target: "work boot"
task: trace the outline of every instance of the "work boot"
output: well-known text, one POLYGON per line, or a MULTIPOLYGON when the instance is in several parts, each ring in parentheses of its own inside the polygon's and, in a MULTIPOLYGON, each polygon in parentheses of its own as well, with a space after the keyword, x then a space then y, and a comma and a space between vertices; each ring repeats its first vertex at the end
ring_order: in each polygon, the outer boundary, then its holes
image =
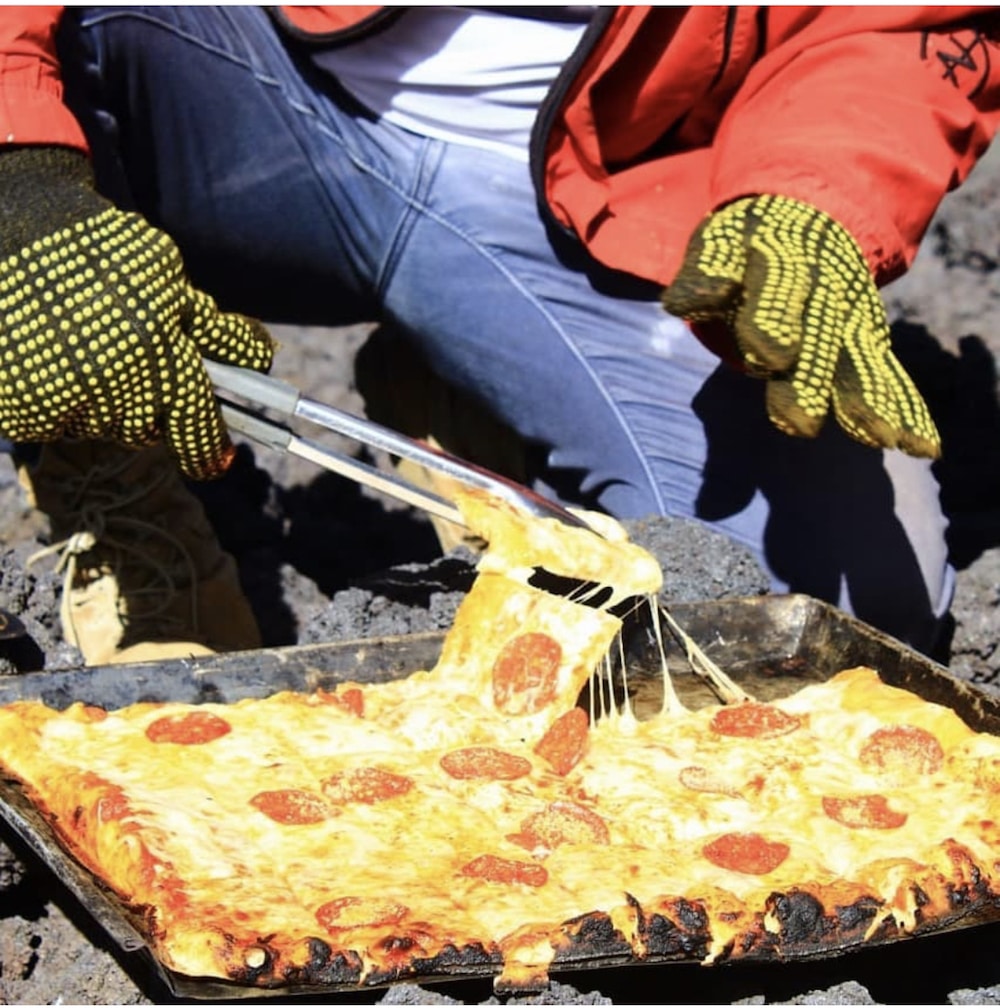
POLYGON ((44 445, 36 465, 18 463, 19 478, 32 504, 48 517, 52 544, 31 559, 56 554, 65 577, 60 614, 65 638, 81 650, 87 665, 163 659, 255 648, 261 645, 256 621, 241 588, 233 558, 222 551, 200 503, 185 486, 174 461, 162 444, 137 451, 98 441, 60 441, 44 445))
MULTIPOLYGON (((469 396, 440 379, 413 344, 385 326, 374 330, 355 358, 356 384, 365 404, 366 415, 382 425, 522 484, 527 481, 525 445, 516 433, 469 396)), ((447 477, 411 460, 393 460, 397 473, 411 483, 449 500, 454 485, 447 477)), ((429 516, 442 549, 446 553, 461 545, 479 552, 485 544, 462 527, 442 518, 429 516)))

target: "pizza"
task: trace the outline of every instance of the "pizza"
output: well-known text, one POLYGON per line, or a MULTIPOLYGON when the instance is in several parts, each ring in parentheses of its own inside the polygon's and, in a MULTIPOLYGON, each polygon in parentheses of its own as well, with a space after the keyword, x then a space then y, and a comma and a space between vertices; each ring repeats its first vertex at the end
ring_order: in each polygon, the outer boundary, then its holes
POLYGON ((628 702, 602 701, 611 691, 583 691, 613 649, 623 603, 658 592, 660 568, 609 521, 599 534, 525 516, 499 501, 474 493, 462 503, 468 522, 491 544, 433 668, 385 683, 357 683, 222 704, 139 703, 113 711, 78 702, 61 711, 32 700, 0 707, 0 765, 35 805, 66 849, 126 906, 158 961, 173 972, 258 987, 337 988, 387 985, 400 980, 492 973, 500 990, 533 988, 564 964, 788 957, 913 934, 994 905, 1000 893, 1000 738, 970 730, 952 710, 882 682, 874 669, 853 668, 771 703, 757 702, 720 677, 721 702, 690 711, 666 688, 662 709, 640 718, 628 702), (530 585, 540 569, 575 582, 563 597, 530 585))

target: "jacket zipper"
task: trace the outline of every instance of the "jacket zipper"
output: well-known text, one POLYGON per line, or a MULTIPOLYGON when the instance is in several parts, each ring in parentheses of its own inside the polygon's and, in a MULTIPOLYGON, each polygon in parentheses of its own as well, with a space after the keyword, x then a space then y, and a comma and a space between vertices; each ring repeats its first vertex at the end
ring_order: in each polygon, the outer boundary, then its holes
POLYGON ((574 232, 559 223, 549 209, 544 193, 545 150, 555 117, 570 87, 614 16, 615 7, 599 6, 595 11, 577 46, 564 64, 539 107, 529 142, 529 162, 532 180, 539 203, 548 221, 565 234, 575 237, 574 232))
POLYGON ((735 6, 727 7, 723 41, 723 52, 719 66, 708 89, 713 90, 723 77, 731 56, 732 46, 738 15, 738 10, 735 6))

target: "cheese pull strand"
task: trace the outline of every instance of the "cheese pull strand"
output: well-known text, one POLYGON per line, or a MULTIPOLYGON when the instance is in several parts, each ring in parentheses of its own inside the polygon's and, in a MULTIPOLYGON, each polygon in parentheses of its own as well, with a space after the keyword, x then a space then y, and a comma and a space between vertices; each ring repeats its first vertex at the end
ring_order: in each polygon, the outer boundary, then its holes
MULTIPOLYGON (((722 702, 729 704, 753 701, 754 697, 736 683, 713 661, 704 652, 688 634, 684 631, 673 617, 666 605, 659 603, 659 611, 676 640, 684 647, 687 659, 693 671, 703 679, 707 680, 722 702)), ((661 636, 660 621, 655 619, 655 609, 653 623, 656 632, 663 665, 665 684, 669 681, 669 674, 661 636)))

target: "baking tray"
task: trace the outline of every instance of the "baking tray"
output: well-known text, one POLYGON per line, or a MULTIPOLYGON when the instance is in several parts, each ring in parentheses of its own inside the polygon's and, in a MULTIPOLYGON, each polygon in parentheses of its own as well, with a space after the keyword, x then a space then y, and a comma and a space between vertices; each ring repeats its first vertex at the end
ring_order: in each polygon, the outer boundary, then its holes
MULTIPOLYGON (((762 700, 776 699, 855 665, 877 668, 883 680, 953 709, 972 729, 1000 735, 1000 699, 953 677, 947 669, 830 605, 804 595, 771 596, 673 605, 672 615, 702 650, 750 693, 762 700)), ((287 689, 331 689, 343 681, 382 682, 435 664, 444 634, 435 633, 281 648, 187 659, 0 677, 0 704, 36 697, 59 710, 78 700, 112 709, 140 701, 231 702, 287 689)), ((262 988, 176 973, 159 962, 146 944, 134 914, 59 846, 54 834, 14 781, 0 779, 0 813, 22 840, 42 859, 124 952, 146 960, 174 996, 202 1000, 227 1000, 359 990, 356 977, 331 973, 329 983, 262 988)), ((689 963, 700 958, 696 940, 677 933, 640 961, 600 915, 592 915, 571 946, 559 952, 550 973, 640 964, 689 963)), ((501 958, 483 953, 439 957, 406 975, 374 977, 364 982, 365 989, 402 981, 426 983, 497 976, 501 958)), ((651 637, 629 656, 628 687, 639 710, 659 708, 659 661, 651 637)), ((782 936, 781 958, 823 957, 860 947, 865 920, 819 948, 805 933, 800 942, 790 933, 782 936)), ((718 702, 708 687, 688 669, 683 653, 665 631, 669 664, 678 693, 690 708, 718 702)), ((957 906, 954 914, 926 929, 940 932, 1000 920, 1000 907, 994 899, 957 906)), ((920 930, 909 936, 889 930, 864 943, 865 947, 928 933, 920 930)), ((761 948, 740 961, 775 961, 775 949, 761 948)))

